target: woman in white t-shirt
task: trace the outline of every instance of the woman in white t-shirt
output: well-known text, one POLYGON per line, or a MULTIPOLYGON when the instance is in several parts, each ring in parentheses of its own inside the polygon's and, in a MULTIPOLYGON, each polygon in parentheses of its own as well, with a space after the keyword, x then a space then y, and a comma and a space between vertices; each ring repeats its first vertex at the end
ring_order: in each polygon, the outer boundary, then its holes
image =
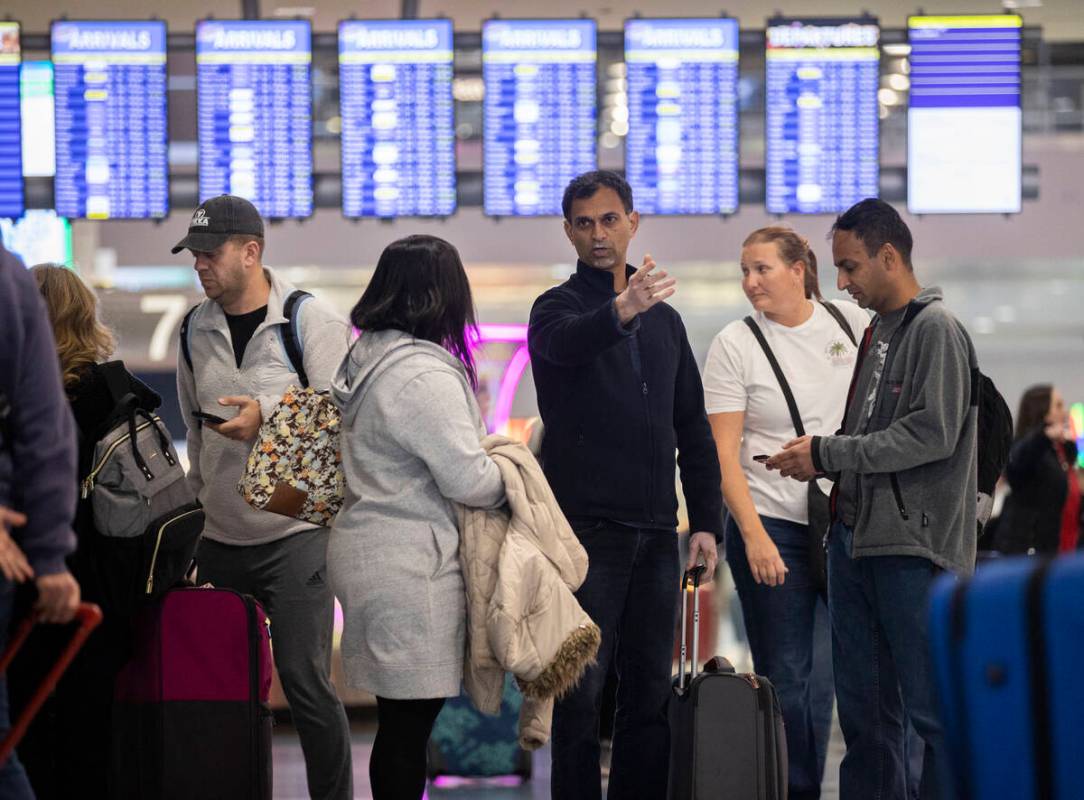
MULTIPOLYGON (((807 503, 808 487, 770 471, 753 457, 774 454, 797 435, 781 386, 752 329, 741 319, 726 326, 712 341, 703 377, 707 410, 722 468, 722 486, 729 514, 726 529, 726 555, 739 595, 756 671, 772 680, 778 692, 787 732, 790 800, 819 799, 830 729, 833 698, 830 636, 825 603, 811 575, 807 503)), ((832 303, 841 314, 830 313, 821 301, 814 254, 805 239, 787 227, 769 227, 755 231, 744 241, 741 257, 742 287, 755 312, 752 317, 774 354, 793 393, 806 434, 834 434, 841 421, 857 350, 852 340, 860 341, 870 317, 855 304, 841 301, 832 303)))

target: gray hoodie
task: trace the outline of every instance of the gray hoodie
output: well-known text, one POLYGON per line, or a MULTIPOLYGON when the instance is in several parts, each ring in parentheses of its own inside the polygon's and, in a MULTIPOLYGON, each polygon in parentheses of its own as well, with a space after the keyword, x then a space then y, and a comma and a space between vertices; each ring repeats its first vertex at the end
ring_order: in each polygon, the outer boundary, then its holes
POLYGON ((976 352, 962 324, 945 308, 940 288, 927 288, 910 303, 890 342, 883 373, 869 419, 862 412, 867 389, 857 386, 847 410, 844 435, 813 438, 813 458, 818 470, 840 474, 840 480, 858 482, 852 556, 904 555, 924 557, 945 569, 967 575, 974 570, 976 545, 977 451, 977 395, 973 388, 978 372, 976 352))
POLYGON ((347 683, 386 698, 411 699, 451 696, 459 693, 465 647, 465 591, 458 558, 459 534, 452 501, 476 508, 493 508, 504 501, 504 488, 498 468, 479 444, 486 431, 464 371, 458 360, 440 346, 391 330, 364 333, 343 361, 332 383, 332 398, 343 413, 342 456, 345 485, 344 504, 332 530, 328 549, 329 581, 345 612, 342 650, 347 683))

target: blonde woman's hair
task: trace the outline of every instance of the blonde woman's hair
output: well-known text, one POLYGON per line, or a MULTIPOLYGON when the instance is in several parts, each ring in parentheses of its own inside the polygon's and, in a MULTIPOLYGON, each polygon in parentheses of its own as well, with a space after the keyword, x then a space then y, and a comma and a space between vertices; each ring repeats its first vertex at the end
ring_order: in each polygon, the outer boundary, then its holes
POLYGON ((115 350, 115 336, 100 320, 97 296, 76 273, 60 265, 46 263, 33 266, 31 270, 45 303, 52 326, 65 389, 70 388, 77 383, 83 368, 108 359, 115 350))
POLYGON ((785 226, 769 226, 754 231, 744 241, 742 247, 754 244, 774 243, 780 257, 788 266, 800 261, 805 265, 803 282, 806 299, 822 299, 817 272, 817 263, 815 255, 807 240, 792 229, 785 226))

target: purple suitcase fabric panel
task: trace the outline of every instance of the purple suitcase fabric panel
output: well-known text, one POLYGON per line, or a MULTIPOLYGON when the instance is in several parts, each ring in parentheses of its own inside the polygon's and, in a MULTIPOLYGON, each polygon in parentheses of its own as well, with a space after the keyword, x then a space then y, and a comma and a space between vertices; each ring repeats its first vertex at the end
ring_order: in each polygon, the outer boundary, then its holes
MULTIPOLYGON (((249 701, 248 615, 242 598, 232 592, 209 589, 180 589, 167 593, 160 613, 140 635, 142 646, 118 678, 116 698, 122 701, 249 701), (157 623, 161 631, 150 630, 157 623)), ((271 671, 266 615, 257 603, 257 617, 261 640, 260 655, 260 699, 266 703, 269 694, 271 671)))

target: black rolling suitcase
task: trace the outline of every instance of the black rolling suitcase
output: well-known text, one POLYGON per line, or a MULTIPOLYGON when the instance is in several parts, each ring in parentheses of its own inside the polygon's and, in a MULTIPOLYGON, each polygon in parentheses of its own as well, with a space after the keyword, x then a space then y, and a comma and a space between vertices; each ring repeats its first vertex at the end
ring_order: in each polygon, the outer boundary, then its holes
POLYGON ((681 660, 668 710, 671 738, 668 800, 785 800, 787 793, 787 752, 782 716, 774 688, 766 678, 750 674, 737 674, 725 659, 713 658, 705 671, 698 674, 699 584, 705 568, 699 565, 682 577, 681 660), (693 636, 690 672, 686 676, 688 595, 690 587, 693 600, 693 636))

